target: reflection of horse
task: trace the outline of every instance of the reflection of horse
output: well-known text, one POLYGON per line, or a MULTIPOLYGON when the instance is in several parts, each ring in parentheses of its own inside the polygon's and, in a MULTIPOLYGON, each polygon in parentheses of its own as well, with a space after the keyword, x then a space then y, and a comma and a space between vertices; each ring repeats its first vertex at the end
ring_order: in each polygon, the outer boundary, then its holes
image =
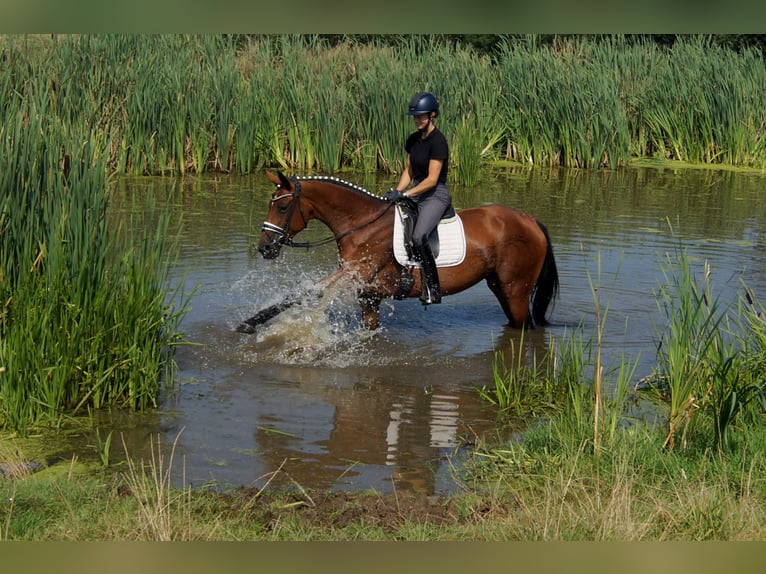
MULTIPOLYGON (((288 178, 281 174, 266 173, 276 187, 258 245, 259 252, 267 259, 277 258, 282 245, 298 245, 291 239, 314 218, 329 226, 333 236, 326 241, 336 241, 339 251, 340 268, 319 283, 320 289, 340 279, 352 279, 358 286, 359 298, 366 326, 373 329, 378 326, 380 301, 395 296, 415 297, 421 293, 420 276, 415 273, 415 282, 402 294, 398 292, 403 269, 395 259, 392 241, 395 211, 390 203, 350 183, 328 177, 288 178)), ((499 204, 459 210, 466 236, 466 251, 464 261, 456 266, 440 268, 438 272, 442 295, 448 295, 462 291, 484 279, 497 298, 512 326, 520 327, 546 323, 545 315, 558 290, 558 274, 548 233, 544 225, 531 216, 499 204)), ((291 295, 283 302, 264 310, 240 325, 240 332, 253 332, 255 326, 268 320, 301 298, 291 295)))

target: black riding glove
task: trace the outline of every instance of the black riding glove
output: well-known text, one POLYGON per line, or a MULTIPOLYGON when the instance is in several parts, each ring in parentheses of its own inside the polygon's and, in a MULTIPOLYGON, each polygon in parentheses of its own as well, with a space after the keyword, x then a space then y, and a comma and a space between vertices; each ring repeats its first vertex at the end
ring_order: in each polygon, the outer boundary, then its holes
POLYGON ((391 202, 396 202, 405 198, 405 197, 402 191, 396 189, 392 189, 383 196, 384 200, 391 202))

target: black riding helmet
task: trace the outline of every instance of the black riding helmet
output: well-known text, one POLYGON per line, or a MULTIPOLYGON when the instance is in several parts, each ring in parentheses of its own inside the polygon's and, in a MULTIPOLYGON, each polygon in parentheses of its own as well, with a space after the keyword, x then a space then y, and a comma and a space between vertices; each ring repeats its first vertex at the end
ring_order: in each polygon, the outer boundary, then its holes
POLYGON ((408 109, 407 115, 411 116, 420 114, 433 112, 436 118, 439 114, 439 105, 437 99, 433 94, 426 92, 418 92, 411 98, 408 109))

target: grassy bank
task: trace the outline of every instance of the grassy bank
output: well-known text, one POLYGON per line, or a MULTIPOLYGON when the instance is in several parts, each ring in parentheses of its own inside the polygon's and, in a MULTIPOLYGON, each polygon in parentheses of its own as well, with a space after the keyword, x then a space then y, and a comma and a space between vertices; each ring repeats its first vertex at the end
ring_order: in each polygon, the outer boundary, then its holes
POLYGON ((116 173, 147 174, 217 171, 249 173, 268 165, 292 170, 334 172, 341 169, 399 171, 402 166, 402 142, 413 126, 404 112, 411 93, 425 88, 442 98, 440 126, 450 138, 454 166, 452 177, 464 184, 476 183, 487 160, 510 161, 542 166, 617 167, 639 158, 661 158, 694 163, 725 164, 762 168, 766 165, 763 110, 766 105, 766 70, 760 52, 748 49, 736 53, 698 36, 682 37, 670 48, 613 37, 570 39, 551 44, 515 39, 502 42, 493 56, 480 56, 468 46, 446 44, 428 36, 404 37, 397 45, 344 43, 331 47, 312 36, 258 36, 250 37, 158 35, 87 35, 36 42, 23 38, 5 37, 1 48, 5 64, 0 85, 0 110, 9 99, 44 96, 40 111, 65 125, 96 134, 110 169, 116 173))
POLYGON ((171 488, 166 479, 172 461, 159 459, 136 461, 116 474, 83 468, 74 460, 30 475, 22 464, 17 478, 0 480, 0 540, 199 540, 208 541, 283 540, 721 540, 763 540, 766 534, 765 436, 762 429, 748 431, 730 452, 658 449, 664 434, 641 428, 623 429, 594 452, 589 441, 562 431, 557 422, 527 434, 523 446, 488 446, 478 451, 469 476, 462 476, 463 492, 449 497, 400 492, 386 495, 373 492, 336 493, 295 488, 289 493, 243 488, 224 492, 171 488))

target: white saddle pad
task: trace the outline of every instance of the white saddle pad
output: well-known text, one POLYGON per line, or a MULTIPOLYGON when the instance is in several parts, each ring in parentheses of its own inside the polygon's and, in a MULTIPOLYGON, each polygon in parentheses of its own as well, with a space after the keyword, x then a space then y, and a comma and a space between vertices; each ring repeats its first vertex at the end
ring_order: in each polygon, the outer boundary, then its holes
MULTIPOLYGON (((463 262, 466 252, 466 244, 463 224, 458 214, 453 217, 441 220, 438 227, 439 251, 436 261, 437 267, 443 267, 456 266, 463 262)), ((404 235, 401 208, 396 206, 397 213, 395 219, 393 235, 394 254, 397 261, 400 265, 420 267, 419 263, 408 259, 404 243, 404 235)))

